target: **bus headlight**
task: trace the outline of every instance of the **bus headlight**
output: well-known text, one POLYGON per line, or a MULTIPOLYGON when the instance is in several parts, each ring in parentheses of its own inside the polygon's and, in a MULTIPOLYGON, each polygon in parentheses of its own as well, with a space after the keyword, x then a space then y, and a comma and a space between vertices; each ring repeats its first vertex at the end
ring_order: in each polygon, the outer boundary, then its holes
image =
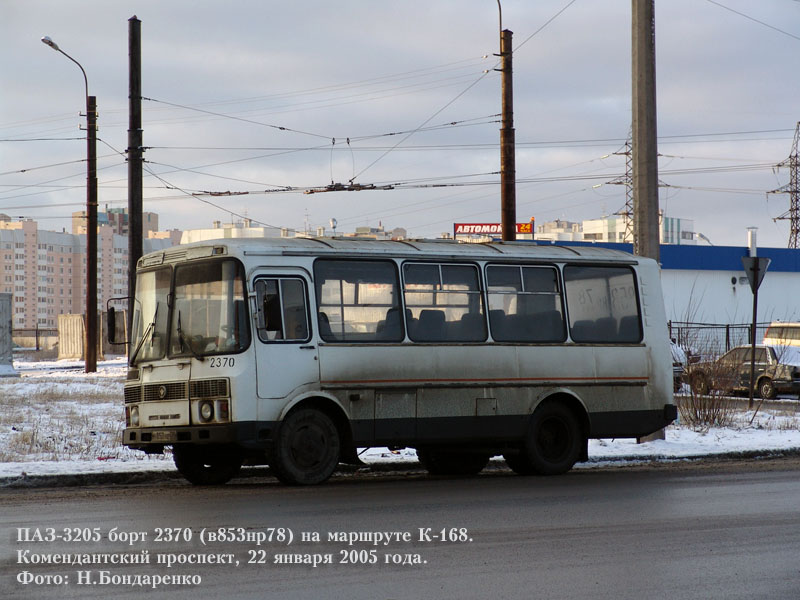
POLYGON ((130 409, 130 422, 132 427, 138 427, 140 423, 139 413, 139 409, 136 405, 130 409))
POLYGON ((201 419, 206 422, 211 421, 214 415, 214 408, 212 402, 201 402, 199 409, 201 419))

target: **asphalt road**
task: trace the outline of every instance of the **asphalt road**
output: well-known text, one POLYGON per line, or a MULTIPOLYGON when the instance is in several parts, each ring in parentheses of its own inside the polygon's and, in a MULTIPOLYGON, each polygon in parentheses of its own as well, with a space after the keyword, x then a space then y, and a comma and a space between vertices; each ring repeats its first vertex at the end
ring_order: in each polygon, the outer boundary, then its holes
POLYGON ((557 478, 525 478, 502 470, 467 479, 432 478, 416 473, 337 477, 326 485, 310 488, 283 487, 268 478, 243 479, 221 488, 195 488, 179 480, 142 485, 0 490, 0 598, 94 598, 125 597, 173 598, 368 599, 685 599, 744 599, 795 600, 800 598, 800 460, 790 459, 575 471, 557 478), (149 564, 119 564, 148 557, 149 564), (61 564, 67 559, 83 564, 61 564), (196 564, 224 561, 231 564, 196 564))

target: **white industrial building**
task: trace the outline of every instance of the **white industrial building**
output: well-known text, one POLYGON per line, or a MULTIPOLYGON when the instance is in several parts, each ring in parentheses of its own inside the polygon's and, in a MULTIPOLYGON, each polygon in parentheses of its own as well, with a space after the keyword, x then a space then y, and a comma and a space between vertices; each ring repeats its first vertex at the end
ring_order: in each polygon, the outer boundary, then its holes
MULTIPOLYGON (((752 233, 752 244, 740 246, 660 245, 660 261, 662 268, 662 285, 667 318, 671 321, 723 324, 744 324, 752 322, 753 296, 741 259, 753 255, 770 258, 771 262, 759 291, 757 321, 764 324, 774 320, 800 321, 800 249, 758 248, 752 233)), ((599 243, 595 245, 632 252, 632 244, 599 243)), ((536 243, 557 243, 561 245, 584 245, 592 242, 548 242, 540 240, 536 243)))

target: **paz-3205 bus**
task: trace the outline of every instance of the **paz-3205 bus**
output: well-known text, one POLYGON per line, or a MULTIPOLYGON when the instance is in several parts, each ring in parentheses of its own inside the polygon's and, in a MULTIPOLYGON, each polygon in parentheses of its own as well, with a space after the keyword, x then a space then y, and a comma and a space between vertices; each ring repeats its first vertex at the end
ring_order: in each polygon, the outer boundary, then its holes
POLYGON ((608 249, 515 243, 461 244, 451 242, 281 238, 220 240, 191 244, 149 254, 139 259, 129 350, 130 367, 124 389, 125 411, 124 445, 156 454, 171 446, 178 471, 193 484, 224 484, 245 464, 268 464, 276 477, 289 484, 317 484, 329 478, 339 463, 359 463, 358 448, 379 446, 413 447, 425 469, 434 474, 477 474, 493 456, 502 455, 511 469, 520 474, 560 474, 587 457, 588 438, 645 436, 664 427, 677 417, 672 398, 671 361, 658 266, 655 261, 608 249))

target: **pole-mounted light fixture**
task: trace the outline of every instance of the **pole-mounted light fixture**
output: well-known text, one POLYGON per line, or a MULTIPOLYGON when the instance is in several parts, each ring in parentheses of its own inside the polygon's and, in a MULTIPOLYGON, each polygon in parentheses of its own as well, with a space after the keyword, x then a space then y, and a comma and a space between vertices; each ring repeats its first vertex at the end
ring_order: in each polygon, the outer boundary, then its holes
POLYGON ((89 373, 97 370, 97 246, 97 187, 96 164, 96 122, 97 118, 96 103, 96 96, 89 96, 88 80, 85 70, 79 62, 65 52, 48 36, 43 36, 40 41, 65 56, 79 67, 83 75, 85 86, 87 131, 87 218, 86 245, 87 249, 86 266, 86 306, 85 371, 89 373))

